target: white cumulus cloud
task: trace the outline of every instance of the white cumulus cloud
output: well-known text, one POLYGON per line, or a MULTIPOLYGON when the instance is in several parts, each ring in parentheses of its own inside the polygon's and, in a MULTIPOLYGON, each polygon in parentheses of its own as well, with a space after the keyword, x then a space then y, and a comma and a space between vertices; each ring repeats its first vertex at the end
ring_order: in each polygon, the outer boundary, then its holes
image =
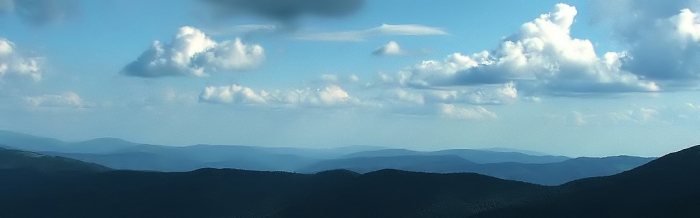
POLYGON ((386 56, 397 56, 409 54, 405 51, 404 51, 398 43, 394 41, 390 41, 390 42, 384 45, 373 52, 371 53, 375 55, 386 56))
POLYGON ((205 76, 213 72, 241 71, 253 69, 262 63, 265 58, 265 53, 263 48, 258 45, 246 45, 238 38, 232 41, 217 42, 211 39, 203 32, 192 27, 186 26, 179 29, 178 33, 174 37, 171 43, 165 44, 159 41, 155 41, 137 60, 129 64, 123 68, 122 72, 127 75, 141 77, 187 76, 205 76))
POLYGON ((593 45, 589 40, 573 38, 569 34, 577 13, 576 7, 558 3, 552 11, 522 25, 519 31, 503 40, 497 49, 490 51, 484 51, 468 55, 457 53, 450 55, 443 61, 433 60, 424 61, 402 72, 405 84, 422 87, 479 85, 488 84, 502 84, 513 81, 541 92, 552 94, 633 92, 648 92, 659 91, 660 87, 654 82, 646 80, 621 68, 626 53, 607 53, 602 57, 598 57, 593 45))
POLYGON ((34 81, 40 81, 42 76, 41 58, 30 57, 20 54, 15 45, 10 41, 4 38, 0 38, 0 82, 7 79, 28 79, 34 81))

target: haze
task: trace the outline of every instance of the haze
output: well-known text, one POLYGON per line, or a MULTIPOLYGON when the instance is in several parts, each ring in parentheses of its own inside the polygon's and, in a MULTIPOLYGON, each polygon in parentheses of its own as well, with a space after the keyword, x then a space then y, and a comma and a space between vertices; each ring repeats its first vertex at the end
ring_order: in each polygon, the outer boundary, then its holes
POLYGON ((72 141, 111 137, 142 143, 173 145, 214 144, 323 148, 364 145, 423 150, 504 147, 577 157, 615 155, 659 156, 700 142, 700 64, 700 5, 696 0, 610 1, 522 1, 508 0, 490 1, 346 0, 320 4, 316 1, 288 1, 54 0, 46 1, 0 0, 0 129, 72 141))

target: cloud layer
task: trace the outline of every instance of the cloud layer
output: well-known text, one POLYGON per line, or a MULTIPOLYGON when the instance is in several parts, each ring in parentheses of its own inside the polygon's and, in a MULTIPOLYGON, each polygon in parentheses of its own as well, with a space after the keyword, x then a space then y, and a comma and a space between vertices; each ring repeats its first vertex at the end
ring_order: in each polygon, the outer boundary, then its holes
POLYGON ((53 22, 64 20, 73 16, 78 12, 78 0, 2 0, 0 3, 0 14, 15 14, 23 20, 31 24, 38 25, 42 25, 53 22))
POLYGON ((28 57, 21 54, 17 50, 15 45, 9 40, 0 37, 0 84, 5 80, 16 79, 38 81, 42 79, 41 58, 28 57))
POLYGON ((700 2, 689 0, 665 1, 658 0, 640 1, 621 0, 623 1, 594 1, 594 8, 599 9, 595 15, 596 21, 610 26, 618 40, 628 46, 627 57, 623 60, 621 68, 647 79, 657 80, 667 83, 681 82, 689 80, 700 80, 700 66, 696 63, 700 62, 700 6, 700 2))
POLYGON ((313 107, 330 108, 354 106, 360 103, 358 99, 350 96, 345 90, 336 85, 328 85, 324 87, 316 89, 307 88, 288 91, 282 91, 278 90, 272 91, 268 91, 264 90, 256 91, 250 88, 233 84, 230 86, 214 86, 206 87, 199 96, 200 102, 218 104, 229 104, 268 107, 313 107))
POLYGON ((310 15, 324 17, 335 17, 346 16, 354 13, 364 6, 364 0, 199 0, 207 3, 216 14, 223 17, 236 16, 243 14, 250 14, 264 17, 286 22, 291 22, 303 15, 310 15))
POLYGON ((201 31, 192 27, 186 26, 179 29, 178 33, 174 37, 171 43, 165 44, 159 41, 155 41, 148 50, 142 53, 138 59, 123 68, 122 73, 130 76, 145 77, 188 76, 205 76, 210 73, 221 72, 250 70, 261 64, 265 58, 265 53, 263 48, 258 45, 249 45, 243 44, 239 38, 232 41, 217 42, 211 39, 201 31))

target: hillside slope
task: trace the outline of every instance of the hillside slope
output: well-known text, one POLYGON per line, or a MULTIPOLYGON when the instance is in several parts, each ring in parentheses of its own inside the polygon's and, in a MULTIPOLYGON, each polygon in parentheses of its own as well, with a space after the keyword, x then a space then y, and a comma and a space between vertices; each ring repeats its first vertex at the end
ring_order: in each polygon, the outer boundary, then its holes
POLYGON ((538 199, 528 203, 497 210, 488 211, 472 217, 616 217, 696 217, 700 212, 700 172, 700 146, 695 146, 684 150, 666 155, 640 167, 613 176, 584 179, 565 184, 556 188, 557 194, 546 198, 538 199))
POLYGON ((395 156, 361 157, 323 161, 298 170, 296 172, 310 173, 336 169, 344 169, 364 173, 385 169, 393 169, 417 172, 448 173, 477 173, 499 178, 526 182, 544 185, 558 185, 578 179, 613 175, 640 166, 654 159, 647 158, 623 156, 599 158, 575 158, 556 163, 528 164, 511 162, 507 163, 500 163, 478 164, 454 155, 439 156, 435 155, 424 156, 418 155, 411 156, 395 156))
POLYGON ((98 172, 106 171, 110 169, 108 168, 97 164, 84 162, 63 157, 51 156, 31 152, 9 149, 0 147, 0 169, 6 170, 11 169, 29 169, 46 172, 65 171, 75 171, 98 172))

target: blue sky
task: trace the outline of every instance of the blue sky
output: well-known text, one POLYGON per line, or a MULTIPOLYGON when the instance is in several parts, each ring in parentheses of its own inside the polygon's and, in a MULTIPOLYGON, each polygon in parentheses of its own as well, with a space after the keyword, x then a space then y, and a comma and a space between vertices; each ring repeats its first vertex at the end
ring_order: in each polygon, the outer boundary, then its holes
POLYGON ((70 140, 82 140, 99 137, 116 137, 137 142, 176 145, 204 143, 325 148, 360 144, 424 150, 507 147, 575 156, 597 156, 622 154, 655 156, 700 143, 700 2, 693 0, 664 1, 600 0, 579 1, 339 0, 330 1, 308 0, 156 0, 152 1, 120 0, 89 1, 85 0, 0 0, 0 129, 70 140))

